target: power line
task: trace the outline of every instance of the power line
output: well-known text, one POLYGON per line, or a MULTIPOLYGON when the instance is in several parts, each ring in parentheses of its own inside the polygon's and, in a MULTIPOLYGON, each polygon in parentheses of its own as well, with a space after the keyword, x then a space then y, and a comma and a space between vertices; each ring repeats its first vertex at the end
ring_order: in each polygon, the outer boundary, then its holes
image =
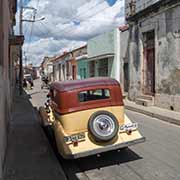
POLYGON ((37 0, 36 10, 37 9, 38 11, 40 0, 37 0))
MULTIPOLYGON (((88 19, 82 20, 80 21, 83 22, 84 22, 88 20, 90 18, 100 13, 109 8, 112 8, 108 6, 108 7, 103 8, 102 10, 97 12, 98 13, 92 14, 92 15, 88 17, 88 19)), ((67 29, 68 29, 74 25, 70 25, 69 27, 64 27, 66 28, 61 29, 61 34, 62 32, 65 33, 73 32, 73 30, 69 31, 64 31, 67 29)), ((97 7, 97 5, 104 3, 106 1, 102 0, 104 1, 101 1, 95 5, 96 6, 91 7, 91 9, 88 9, 86 12, 92 9, 92 8, 97 7)), ((48 29, 48 34, 53 34, 49 29, 49 27, 46 27, 47 31, 48 29)), ((74 16, 74 18, 81 17, 79 16, 74 16)), ((46 25, 45 24, 41 22, 45 27, 46 25)), ((36 1, 38 2, 41 0, 36 1)))
MULTIPOLYGON (((80 21, 82 22, 86 22, 87 21, 94 16, 104 11, 109 8, 113 8, 112 7, 108 7, 110 6, 106 7, 95 13, 90 16, 88 16, 88 19, 82 20, 80 21)), ((62 29, 61 28, 61 32, 68 33, 72 33, 73 31, 74 30, 69 31, 65 31, 65 30, 70 28, 72 25, 68 26, 70 27, 66 27, 62 29)), ((49 35, 53 34, 49 28, 50 27, 46 27, 48 26, 43 23, 44 22, 39 22, 47 29, 49 35)), ((104 2, 104 0, 100 2, 95 5, 96 6, 91 7, 91 9, 95 7, 99 4, 105 3, 104 2)), ((80 16, 79 14, 78 16, 74 16, 73 18, 81 17, 80 16)), ((32 31, 31 29, 31 33, 30 38, 32 35, 32 31)), ((58 48, 60 47, 55 44, 58 48)), ((62 44, 67 45, 65 43, 62 44)), ((89 8, 88 12, 90 10, 89 8)), ((51 40, 53 40, 52 37, 51 40)), ((39 3, 39 0, 38 1, 39 3)))
MULTIPOLYGON (((89 16, 88 19, 81 20, 81 23, 84 22, 88 21, 89 19, 98 14, 106 10, 106 9, 113 8, 111 7, 107 7, 103 8, 101 11, 97 11, 99 12, 92 14, 94 15, 89 16)), ((72 27, 73 27, 73 25, 69 25, 71 26, 60 29, 61 33, 71 33, 75 30, 67 31, 65 30, 67 30, 72 27)), ((51 30, 50 32, 49 27, 47 27, 48 26, 43 23, 43 22, 40 23, 44 24, 44 27, 45 25, 47 30, 48 28, 48 30, 52 35, 54 33, 51 33, 51 30)))
POLYGON ((30 49, 30 44, 32 39, 33 31, 34 23, 36 18, 37 12, 37 8, 38 10, 39 6, 40 0, 37 0, 36 8, 36 12, 35 10, 34 15, 32 15, 32 18, 34 16, 34 22, 32 22, 31 29, 30 30, 30 34, 28 43, 29 43, 26 50, 26 52, 27 54, 30 49))
POLYGON ((101 1, 88 9, 87 10, 80 13, 79 15, 75 16, 72 17, 71 20, 66 21, 62 24, 66 24, 69 23, 74 19, 80 18, 82 16, 80 15, 88 14, 86 13, 93 9, 99 5, 104 3, 106 1, 103 0, 101 1))
MULTIPOLYGON (((104 8, 100 11, 99 11, 96 13, 88 17, 89 18, 85 20, 80 21, 83 22, 90 20, 89 19, 90 18, 106 10, 107 9, 112 7, 106 7, 104 8)), ((46 29, 47 30, 49 35, 52 37, 51 34, 53 34, 49 28, 48 26, 47 28, 47 25, 40 21, 41 25, 43 25, 46 29)), ((73 31, 74 30, 69 31, 65 31, 66 28, 67 30, 67 27, 63 29, 64 30, 60 32, 68 33, 72 33, 73 31)), ((59 46, 58 46, 54 43, 55 46, 59 48, 59 46)), ((50 38, 51 41, 54 41, 52 40, 54 39, 50 38)), ((64 41, 63 43, 65 45, 66 45, 64 41)), ((68 27, 69 29, 72 25, 69 27, 68 27)))
POLYGON ((30 31, 30 34, 28 42, 29 43, 25 51, 27 54, 30 48, 30 45, 33 33, 33 31, 34 23, 32 23, 30 31))

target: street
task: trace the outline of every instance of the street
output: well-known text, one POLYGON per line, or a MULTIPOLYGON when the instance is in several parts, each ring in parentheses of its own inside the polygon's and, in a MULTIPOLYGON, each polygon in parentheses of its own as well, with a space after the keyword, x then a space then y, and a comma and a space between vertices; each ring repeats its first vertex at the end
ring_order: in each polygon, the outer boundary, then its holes
MULTIPOLYGON (((121 151, 116 151, 104 153, 99 156, 92 156, 76 160, 64 160, 58 155, 59 162, 62 166, 68 179, 73 180, 81 179, 102 180, 126 180, 131 180, 129 179, 138 180, 171 180, 169 179, 180 180, 180 173, 179 169, 180 165, 180 157, 179 155, 180 143, 179 139, 180 135, 180 127, 175 125, 170 124, 154 118, 130 111, 126 111, 127 115, 134 121, 139 123, 140 131, 147 139, 145 143, 140 144, 133 146, 121 151)), ((34 106, 37 107, 41 106, 45 101, 48 90, 43 89, 42 91, 40 88, 40 80, 35 80, 35 86, 33 90, 28 90, 28 94, 31 95, 31 100, 34 106)))

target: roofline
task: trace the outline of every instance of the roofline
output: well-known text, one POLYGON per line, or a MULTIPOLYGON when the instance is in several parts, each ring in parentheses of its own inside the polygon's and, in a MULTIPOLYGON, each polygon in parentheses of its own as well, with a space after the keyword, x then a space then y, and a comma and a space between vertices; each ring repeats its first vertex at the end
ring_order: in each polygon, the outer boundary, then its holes
POLYGON ((121 32, 125 32, 125 31, 129 30, 129 25, 127 24, 120 26, 119 29, 121 32))
MULTIPOLYGON (((112 57, 116 54, 114 53, 104 53, 106 54, 102 54, 97 56, 88 57, 88 61, 92 59, 93 59, 96 60, 94 59, 98 60, 102 59, 106 56, 113 56, 112 57)), ((109 57, 107 57, 107 58, 108 58, 109 57)))
POLYGON ((147 16, 153 12, 157 12, 162 6, 171 5, 179 3, 179 0, 160 0, 160 1, 155 3, 140 11, 133 15, 126 18, 126 21, 129 22, 135 21, 139 19, 143 18, 147 16))
POLYGON ((119 83, 116 79, 109 77, 92 77, 94 78, 89 78, 81 80, 68 80, 63 82, 59 81, 56 81, 51 84, 51 86, 57 88, 55 89, 59 89, 59 92, 65 92, 75 90, 75 91, 79 89, 88 89, 86 88, 90 89, 97 86, 99 87, 99 86, 116 85, 116 86, 120 84, 119 83), (73 87, 68 87, 66 90, 66 86, 71 86, 73 87), (99 84, 96 83, 99 82, 99 84), (82 84, 79 83, 81 82, 82 84))
POLYGON ((70 54, 70 52, 66 52, 66 53, 60 55, 56 57, 52 60, 53 63, 57 61, 58 59, 63 57, 69 54, 70 54))
MULTIPOLYGON (((84 48, 87 47, 87 43, 86 45, 82 46, 71 51, 68 51, 67 53, 59 55, 59 56, 52 60, 53 63, 55 63, 58 59, 63 57, 76 51, 84 48)), ((59 61, 61 61, 60 59, 59 61)))
POLYGON ((74 49, 71 51, 69 52, 72 53, 73 52, 84 48, 88 46, 86 45, 88 44, 84 45, 78 48, 74 49))

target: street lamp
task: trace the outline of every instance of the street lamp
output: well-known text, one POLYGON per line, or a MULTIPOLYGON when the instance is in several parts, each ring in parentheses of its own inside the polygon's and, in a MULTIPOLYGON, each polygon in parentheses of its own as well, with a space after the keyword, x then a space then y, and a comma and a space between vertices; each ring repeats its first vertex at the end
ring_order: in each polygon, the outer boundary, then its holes
MULTIPOLYGON (((20 0, 20 16, 19 31, 21 36, 23 36, 23 22, 30 22, 35 23, 33 22, 41 21, 45 19, 45 17, 41 17, 41 18, 36 20, 35 18, 37 10, 38 9, 36 9, 32 7, 23 7, 22 4, 22 0, 20 0), (29 9, 33 10, 34 13, 33 18, 32 20, 24 19, 23 18, 23 9, 29 9)), ((19 90, 21 96, 22 94, 22 79, 23 71, 22 73, 23 69, 22 54, 22 46, 20 49, 20 53, 19 68, 19 90)))
POLYGON ((45 20, 45 17, 44 16, 39 19, 37 19, 33 18, 33 20, 23 19, 22 18, 22 22, 32 22, 32 23, 41 21, 45 20))

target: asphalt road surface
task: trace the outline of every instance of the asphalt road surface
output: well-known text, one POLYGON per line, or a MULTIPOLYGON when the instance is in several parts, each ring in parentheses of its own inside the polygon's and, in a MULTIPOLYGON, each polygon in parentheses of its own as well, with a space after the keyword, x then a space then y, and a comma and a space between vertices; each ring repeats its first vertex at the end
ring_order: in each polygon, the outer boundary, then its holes
MULTIPOLYGON (((130 111, 126 111, 127 115, 134 121, 139 123, 140 130, 142 134, 147 138, 146 142, 144 143, 129 147, 130 148, 120 151, 116 151, 104 153, 99 156, 92 156, 84 158, 77 160, 63 160, 57 153, 57 157, 63 168, 67 177, 67 179, 72 180, 126 180, 180 180, 180 127, 175 125, 170 124, 154 118, 130 111)), ((46 89, 40 90, 40 81, 35 81, 35 86, 34 90, 29 90, 28 92, 32 99, 31 100, 34 106, 37 107, 41 106, 45 102, 47 91, 46 89)))

